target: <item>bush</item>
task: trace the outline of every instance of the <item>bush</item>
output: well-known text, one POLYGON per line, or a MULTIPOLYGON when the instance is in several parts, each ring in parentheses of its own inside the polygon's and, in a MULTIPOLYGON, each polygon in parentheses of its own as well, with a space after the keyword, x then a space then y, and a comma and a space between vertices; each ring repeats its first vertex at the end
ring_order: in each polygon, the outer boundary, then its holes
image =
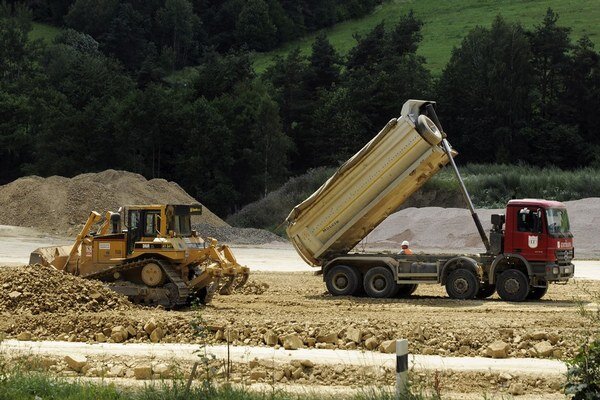
POLYGON ((573 400, 591 400, 600 399, 600 338, 598 338, 590 344, 584 344, 574 359, 570 361, 567 376, 566 394, 573 395, 573 400))

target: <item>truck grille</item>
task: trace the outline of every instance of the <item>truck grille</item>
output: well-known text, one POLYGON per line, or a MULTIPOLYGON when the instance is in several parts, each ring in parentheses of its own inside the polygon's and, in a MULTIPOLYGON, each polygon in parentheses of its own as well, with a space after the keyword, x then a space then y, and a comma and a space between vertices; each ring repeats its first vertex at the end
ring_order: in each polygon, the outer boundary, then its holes
POLYGON ((569 264, 573 258, 574 256, 574 250, 572 249, 570 250, 557 250, 555 251, 558 265, 559 264, 569 264))

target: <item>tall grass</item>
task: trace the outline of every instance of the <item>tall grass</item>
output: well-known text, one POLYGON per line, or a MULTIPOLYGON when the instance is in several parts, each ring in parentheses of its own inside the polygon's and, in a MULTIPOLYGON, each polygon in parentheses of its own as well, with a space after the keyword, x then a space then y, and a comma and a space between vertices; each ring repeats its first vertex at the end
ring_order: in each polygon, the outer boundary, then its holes
MULTIPOLYGON (((544 168, 522 165, 469 164, 459 168, 475 206, 481 208, 503 208, 511 198, 542 198, 550 200, 566 201, 590 197, 600 197, 600 169, 589 168, 567 171, 552 167, 544 168)), ((226 220, 235 226, 269 229, 279 234, 284 234, 283 222, 293 207, 308 197, 332 175, 335 169, 322 167, 310 171, 303 175, 291 179, 280 188, 270 193, 264 198, 248 205, 226 220)), ((436 198, 446 199, 447 203, 438 204, 411 202, 409 205, 423 207, 427 206, 454 207, 462 203, 461 197, 457 180, 450 168, 445 168, 426 183, 422 190, 425 195, 417 198, 429 199, 436 198), (445 196, 426 196, 434 192, 445 196)))

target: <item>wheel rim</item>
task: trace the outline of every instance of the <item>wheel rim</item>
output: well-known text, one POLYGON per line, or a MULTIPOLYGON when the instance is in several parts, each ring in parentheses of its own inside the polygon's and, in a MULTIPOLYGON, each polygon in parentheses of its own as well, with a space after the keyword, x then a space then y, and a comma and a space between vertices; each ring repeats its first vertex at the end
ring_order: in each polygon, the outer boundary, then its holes
POLYGON ((349 283, 349 279, 346 275, 342 273, 337 273, 334 277, 332 281, 333 285, 337 291, 342 291, 348 288, 349 283))
POLYGON ((504 287, 507 293, 514 294, 518 292, 521 286, 518 280, 514 278, 510 278, 505 282, 504 287))
POLYGON ((377 292, 381 292, 385 290, 387 286, 387 281, 383 275, 374 275, 371 281, 371 286, 373 290, 377 292))
POLYGON ((152 263, 148 263, 142 268, 141 275, 142 280, 147 286, 154 287, 160 284, 163 280, 164 275, 162 270, 158 264, 152 263))
POLYGON ((462 294, 466 293, 469 289, 469 285, 466 279, 462 278, 459 278, 454 281, 453 286, 454 289, 457 293, 462 294))

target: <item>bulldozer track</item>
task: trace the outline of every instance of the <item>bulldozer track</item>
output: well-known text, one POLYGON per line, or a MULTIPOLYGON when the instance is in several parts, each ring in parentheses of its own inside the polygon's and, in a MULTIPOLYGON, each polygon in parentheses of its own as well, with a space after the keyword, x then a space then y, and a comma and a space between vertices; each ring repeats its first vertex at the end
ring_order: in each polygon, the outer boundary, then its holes
POLYGON ((90 279, 96 279, 109 278, 115 273, 120 273, 129 271, 143 266, 151 262, 160 265, 167 276, 169 283, 176 285, 178 291, 177 298, 173 299, 168 299, 172 302, 171 306, 179 306, 186 305, 188 301, 189 289, 177 271, 170 265, 164 262, 163 260, 154 258, 147 258, 137 261, 126 263, 92 274, 82 275, 83 278, 90 279))

